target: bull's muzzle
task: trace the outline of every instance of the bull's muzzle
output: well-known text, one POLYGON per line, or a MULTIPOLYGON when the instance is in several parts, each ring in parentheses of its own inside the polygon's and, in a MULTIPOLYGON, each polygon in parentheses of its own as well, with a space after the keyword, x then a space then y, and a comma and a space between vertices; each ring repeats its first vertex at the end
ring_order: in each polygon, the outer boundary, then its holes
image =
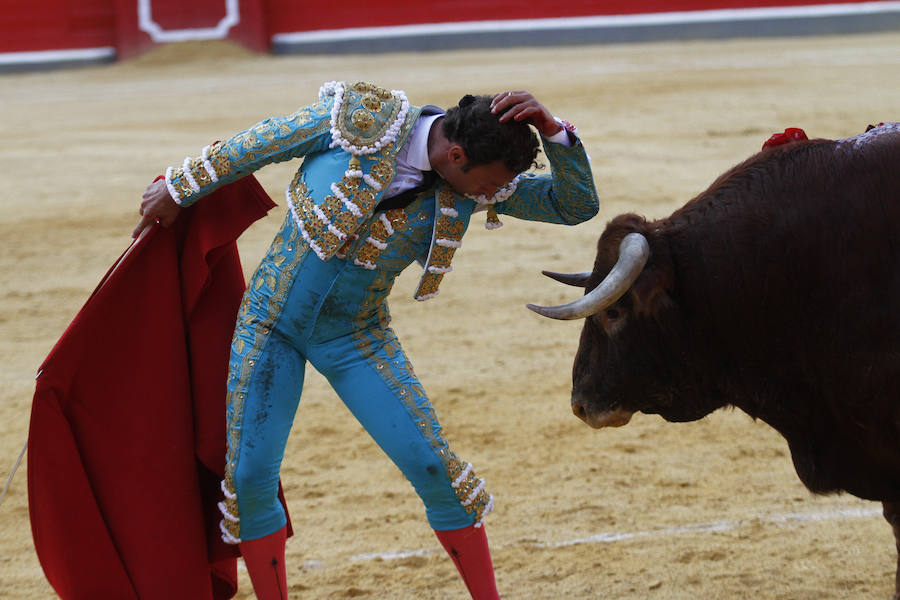
POLYGON ((623 409, 615 409, 599 411, 589 409, 586 404, 580 397, 573 394, 571 401, 573 413, 587 424, 593 428, 614 427, 618 427, 626 425, 630 420, 634 413, 623 409))

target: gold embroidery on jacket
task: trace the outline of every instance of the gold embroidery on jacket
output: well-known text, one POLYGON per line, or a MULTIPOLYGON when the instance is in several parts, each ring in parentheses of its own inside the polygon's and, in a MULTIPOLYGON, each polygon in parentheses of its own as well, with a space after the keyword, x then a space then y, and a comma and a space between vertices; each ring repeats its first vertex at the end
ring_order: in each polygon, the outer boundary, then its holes
POLYGON ((354 260, 355 264, 368 269, 374 269, 376 261, 386 247, 389 239, 395 232, 405 230, 408 224, 407 216, 402 207, 386 211, 374 221, 364 244, 360 247, 354 260))
POLYGON ((451 262, 456 250, 460 246, 462 237, 465 231, 465 224, 458 216, 455 206, 455 197, 449 186, 445 185, 439 189, 437 200, 438 212, 436 216, 435 226, 431 249, 425 269, 414 297, 418 300, 425 300, 434 296, 437 292, 444 275, 452 269, 451 262))
POLYGON ((380 153, 375 155, 367 174, 363 174, 360 160, 355 157, 351 159, 349 168, 341 179, 332 186, 331 192, 317 207, 305 188, 301 191, 298 187, 302 181, 302 173, 298 172, 289 187, 289 195, 295 217, 305 240, 322 260, 326 260, 341 250, 371 215, 374 210, 379 193, 389 185, 395 175, 394 158, 417 116, 418 111, 412 111, 403 125, 401 134, 393 142, 382 148, 380 153))

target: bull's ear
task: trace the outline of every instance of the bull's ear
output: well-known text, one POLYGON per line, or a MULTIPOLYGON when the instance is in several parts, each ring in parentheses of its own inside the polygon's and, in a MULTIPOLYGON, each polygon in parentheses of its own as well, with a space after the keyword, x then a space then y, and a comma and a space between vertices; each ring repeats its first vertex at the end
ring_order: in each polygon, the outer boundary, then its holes
POLYGON ((657 313, 667 304, 671 302, 671 298, 669 294, 673 287, 673 278, 670 272, 654 267, 647 267, 631 287, 634 314, 638 316, 651 316, 657 313))

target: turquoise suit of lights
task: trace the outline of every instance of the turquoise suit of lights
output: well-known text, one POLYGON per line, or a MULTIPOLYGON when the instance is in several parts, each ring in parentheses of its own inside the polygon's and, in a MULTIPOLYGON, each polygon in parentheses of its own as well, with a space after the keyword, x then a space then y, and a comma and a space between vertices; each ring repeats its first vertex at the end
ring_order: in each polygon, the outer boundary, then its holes
MULTIPOLYGON (((324 85, 318 102, 285 117, 270 118, 226 141, 205 147, 201 155, 167 171, 166 182, 176 201, 186 206, 214 189, 270 163, 305 157, 285 196, 290 208, 282 227, 249 282, 234 331, 227 383, 228 448, 223 489, 221 530, 225 540, 232 543, 263 537, 285 526, 286 518, 277 495, 280 468, 289 432, 298 407, 307 361, 323 374, 351 412, 408 479, 424 503, 428 522, 434 530, 451 530, 479 524, 494 504, 472 467, 451 450, 427 396, 391 327, 387 299, 396 276, 417 259, 425 266, 415 296, 419 301, 434 297, 474 213, 484 202, 459 194, 441 180, 402 209, 376 210, 396 171, 396 159, 423 109, 409 105, 404 94, 364 83, 350 85, 334 82, 324 85)), ((491 208, 498 213, 549 223, 576 224, 596 215, 598 204, 588 161, 580 140, 568 147, 543 140, 552 175, 524 174, 491 208)))

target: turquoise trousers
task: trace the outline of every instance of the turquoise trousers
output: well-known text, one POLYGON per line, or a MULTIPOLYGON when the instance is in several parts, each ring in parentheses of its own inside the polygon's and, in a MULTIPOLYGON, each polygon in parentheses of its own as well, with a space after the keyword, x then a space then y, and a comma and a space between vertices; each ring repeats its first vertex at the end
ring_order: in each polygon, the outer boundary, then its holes
POLYGON ((239 315, 232 346, 228 380, 228 450, 221 508, 223 538, 231 543, 263 537, 285 526, 286 516, 277 495, 280 469, 294 416, 298 409, 307 361, 323 374, 354 416, 408 479, 424 503, 428 523, 436 530, 459 529, 479 522, 492 509, 492 499, 470 465, 457 458, 443 438, 434 410, 390 326, 386 298, 403 262, 386 260, 396 268, 369 270, 337 257, 323 263, 305 244, 289 217, 249 284, 239 315))

